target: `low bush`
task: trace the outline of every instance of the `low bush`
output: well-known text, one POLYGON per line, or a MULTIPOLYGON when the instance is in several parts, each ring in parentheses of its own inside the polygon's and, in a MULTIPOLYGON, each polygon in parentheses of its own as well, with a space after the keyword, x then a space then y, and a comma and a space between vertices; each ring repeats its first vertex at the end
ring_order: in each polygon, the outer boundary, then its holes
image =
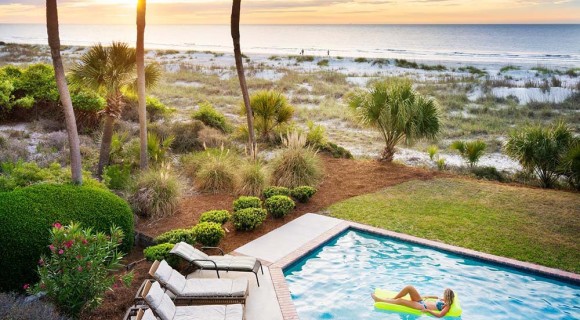
POLYGON ((101 232, 94 233, 91 229, 81 229, 80 225, 72 223, 63 227, 59 223, 55 223, 51 231, 50 254, 42 256, 38 263, 38 272, 40 276, 40 282, 27 290, 32 293, 46 292, 50 300, 54 301, 60 310, 77 319, 82 310, 90 311, 99 306, 102 302, 106 291, 111 290, 113 285, 118 281, 127 287, 131 282, 134 274, 117 275, 113 273, 122 267, 121 260, 123 255, 117 250, 124 236, 122 231, 115 226, 110 229, 109 236, 101 232))
POLYGON ((298 201, 302 203, 304 203, 308 202, 313 195, 317 192, 316 188, 315 188, 308 186, 301 186, 295 188, 291 190, 291 196, 298 201))
POLYGON ((259 162, 252 163, 247 163, 243 165, 239 173, 239 184, 237 190, 237 194, 241 195, 254 196, 259 196, 264 188, 268 182, 268 178, 267 173, 263 164, 259 162))
POLYGON ((171 147, 174 152, 181 153, 189 152, 195 150, 201 150, 203 146, 198 137, 201 130, 205 127, 202 122, 195 120, 197 121, 185 122, 177 122, 172 124, 171 127, 170 133, 174 138, 171 144, 171 147))
POLYGON ((4 293, 0 292, 0 319, 11 320, 70 320, 71 318, 59 314, 55 306, 47 300, 37 300, 29 301, 30 297, 22 295, 18 295, 15 293, 4 293))
POLYGON ((228 123, 225 116, 214 108, 212 105, 206 102, 201 104, 196 112, 194 112, 192 116, 193 118, 202 122, 207 126, 217 129, 225 133, 228 133, 232 131, 231 127, 228 123))
POLYGON ((109 189, 116 190, 126 190, 129 188, 131 180, 131 167, 128 165, 112 165, 105 168, 103 174, 103 180, 105 184, 109 189))
POLYGON ((198 139, 202 146, 206 148, 218 148, 228 144, 228 137, 220 130, 209 127, 205 127, 198 132, 198 139))
POLYGON ((157 260, 159 261, 166 260, 167 263, 174 268, 178 267, 180 262, 179 257, 175 255, 170 253, 173 248, 175 244, 169 243, 160 244, 148 247, 143 250, 143 253, 146 260, 151 262, 157 260))
POLYGON ((128 198, 137 214, 146 217, 159 218, 173 215, 176 212, 179 199, 181 195, 182 185, 178 177, 173 173, 169 167, 166 167, 155 170, 150 170, 143 173, 139 176, 135 185, 135 192, 128 198))
POLYGON ((197 159, 203 161, 199 163, 199 168, 196 173, 195 176, 196 185, 200 191, 213 193, 224 192, 229 193, 234 191, 238 183, 238 177, 236 174, 236 168, 229 154, 229 151, 222 151, 218 154, 206 153, 206 157, 201 157, 197 159))
POLYGON ((202 214, 200 218, 200 222, 212 222, 216 223, 223 224, 229 220, 231 219, 231 214, 226 210, 212 210, 202 213, 202 214))
POLYGON ((156 237, 155 237, 154 241, 158 244, 167 243, 175 244, 181 242, 185 242, 192 245, 196 243, 192 228, 189 229, 176 229, 168 231, 156 237))
POLYGON ((250 196, 242 196, 233 201, 233 208, 234 212, 237 211, 248 208, 261 208, 262 206, 262 202, 258 197, 250 196))
POLYGON ((321 152, 324 152, 331 155, 333 158, 337 158, 352 159, 353 157, 351 153, 347 149, 332 142, 326 142, 326 143, 322 145, 318 145, 314 146, 321 152))
POLYGON ((208 162, 211 158, 216 157, 225 157, 228 161, 232 162, 231 160, 235 158, 230 152, 229 150, 225 151, 219 148, 208 148, 203 151, 190 153, 181 157, 181 162, 184 174, 190 179, 195 180, 197 173, 204 163, 208 162))
POLYGON ((205 246, 217 246, 221 240, 225 236, 225 232, 222 228, 220 223, 210 222, 201 222, 193 227, 192 231, 195 238, 197 242, 205 246))
POLYGON ((119 226, 125 235, 121 249, 127 253, 132 247, 133 243, 134 229, 133 213, 126 202, 109 191, 92 187, 64 185, 39 184, 6 192, 0 192, 0 240, 0 257, 0 269, 3 275, 0 279, 0 290, 21 290, 24 283, 33 283, 37 280, 36 265, 42 253, 48 253, 50 226, 56 221, 67 223, 73 221, 79 223, 84 227, 91 228, 95 231, 108 232, 112 225, 119 226))
POLYGON ((282 218, 294 209, 295 205, 294 201, 287 196, 281 195, 277 195, 266 199, 265 203, 265 207, 268 213, 272 215, 275 218, 282 218))
POLYGON ((232 216, 232 220, 234 227, 237 229, 235 230, 246 231, 252 230, 262 224, 265 219, 267 215, 266 210, 258 208, 246 208, 235 212, 232 216))
POLYGON ((476 167, 472 168, 471 172, 477 177, 482 179, 491 180, 502 182, 506 181, 506 179, 502 173, 498 171, 495 167, 487 166, 485 167, 476 167))
POLYGON ((315 125, 314 122, 310 121, 307 123, 308 129, 309 129, 306 137, 306 141, 307 145, 312 146, 321 146, 327 143, 327 139, 325 129, 322 125, 315 125))
POLYGON ((291 191, 289 188, 276 186, 266 188, 263 192, 264 198, 268 199, 269 198, 273 196, 280 195, 289 196, 291 191))

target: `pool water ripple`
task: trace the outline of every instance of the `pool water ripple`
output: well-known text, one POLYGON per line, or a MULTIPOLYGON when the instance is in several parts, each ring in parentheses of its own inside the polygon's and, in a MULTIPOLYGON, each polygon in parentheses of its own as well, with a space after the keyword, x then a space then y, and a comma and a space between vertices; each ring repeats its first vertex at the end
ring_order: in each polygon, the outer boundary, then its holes
POLYGON ((459 256, 412 244, 353 230, 349 230, 286 269, 285 274, 293 300, 301 320, 330 319, 399 319, 412 320, 420 317, 375 310, 370 295, 376 287, 396 291, 408 284, 414 285, 424 295, 441 295, 444 288, 452 288, 459 296, 463 310, 462 319, 511 319, 580 319, 580 287, 459 256))

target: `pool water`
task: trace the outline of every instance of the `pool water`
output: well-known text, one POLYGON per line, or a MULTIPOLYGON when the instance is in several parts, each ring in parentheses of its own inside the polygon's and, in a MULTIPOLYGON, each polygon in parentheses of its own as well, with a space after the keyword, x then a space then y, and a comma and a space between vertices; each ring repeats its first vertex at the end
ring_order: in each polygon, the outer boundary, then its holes
POLYGON ((377 287, 396 291, 409 284, 415 286, 422 295, 435 295, 442 297, 444 288, 452 288, 460 300, 463 311, 462 319, 495 319, 580 319, 580 287, 503 267, 413 244, 350 229, 284 270, 285 277, 298 313, 301 320, 328 319, 415 319, 420 317, 374 309, 370 295, 377 287))

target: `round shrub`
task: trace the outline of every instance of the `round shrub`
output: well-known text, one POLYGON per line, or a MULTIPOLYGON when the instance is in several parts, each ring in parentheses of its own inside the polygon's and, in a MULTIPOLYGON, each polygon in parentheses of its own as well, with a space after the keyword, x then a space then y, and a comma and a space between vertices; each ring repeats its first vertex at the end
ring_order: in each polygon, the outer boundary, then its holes
POLYGON ((262 202, 258 197, 248 196, 242 196, 235 200, 234 199, 233 206, 234 212, 237 211, 248 208, 261 208, 262 206, 262 202))
POLYGON ((206 102, 201 104, 198 110, 193 114, 193 118, 202 122, 206 125, 210 127, 218 129, 225 133, 231 132, 231 127, 228 123, 224 115, 218 111, 210 104, 206 102))
POLYGON ((205 246, 217 246, 218 244, 225 235, 225 231, 222 229, 221 224, 213 222, 202 222, 193 227, 192 231, 196 241, 200 243, 205 246))
POLYGON ((236 230, 247 231, 252 230, 259 226, 265 219, 267 214, 266 210, 258 208, 246 208, 235 212, 232 216, 232 221, 234 226, 236 230))
POLYGON ((289 196, 290 194, 290 189, 289 189, 285 187, 273 186, 265 189, 264 188, 263 194, 266 199, 270 198, 270 197, 278 195, 282 195, 289 196))
POLYGON ((91 187, 63 185, 39 184, 7 192, 0 192, 0 242, 0 269, 3 275, 0 279, 0 289, 5 291, 22 289, 23 283, 34 283, 37 279, 36 267, 41 254, 48 254, 49 237, 52 224, 58 221, 62 223, 79 222, 84 228, 91 227, 95 231, 109 233, 112 224, 122 229, 125 235, 121 249, 128 253, 133 244, 134 236, 134 224, 132 211, 125 201, 107 190, 91 187))
POLYGON ((265 205, 267 212, 271 214, 275 218, 279 218, 283 217, 287 214, 294 209, 295 205, 294 201, 287 196, 281 195, 277 195, 269 198, 265 201, 265 205))
POLYGON ((302 203, 305 203, 309 201, 309 199, 318 191, 314 188, 309 186, 301 186, 293 189, 292 189, 290 194, 293 198, 302 203))
POLYGON ((195 238, 193 234, 193 229, 174 229, 161 234, 154 239, 156 243, 160 244, 164 243, 168 243, 175 244, 181 242, 185 242, 194 246, 195 242, 195 238))
POLYGON ((212 210, 206 212, 202 214, 200 218, 200 222, 212 222, 220 224, 224 224, 226 222, 231 219, 231 214, 226 210, 212 210))
POLYGON ((170 243, 163 243, 157 245, 148 247, 144 249, 143 253, 146 260, 151 262, 157 260, 161 261, 166 260, 168 264, 174 268, 177 268, 179 264, 179 257, 176 255, 170 253, 174 246, 174 244, 170 243))

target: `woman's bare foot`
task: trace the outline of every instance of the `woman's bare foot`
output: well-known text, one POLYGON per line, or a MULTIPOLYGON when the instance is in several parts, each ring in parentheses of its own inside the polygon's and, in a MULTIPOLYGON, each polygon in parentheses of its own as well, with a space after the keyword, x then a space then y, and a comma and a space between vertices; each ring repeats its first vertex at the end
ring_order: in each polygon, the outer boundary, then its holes
POLYGON ((375 302, 379 302, 381 300, 373 293, 372 292, 371 296, 375 302))

